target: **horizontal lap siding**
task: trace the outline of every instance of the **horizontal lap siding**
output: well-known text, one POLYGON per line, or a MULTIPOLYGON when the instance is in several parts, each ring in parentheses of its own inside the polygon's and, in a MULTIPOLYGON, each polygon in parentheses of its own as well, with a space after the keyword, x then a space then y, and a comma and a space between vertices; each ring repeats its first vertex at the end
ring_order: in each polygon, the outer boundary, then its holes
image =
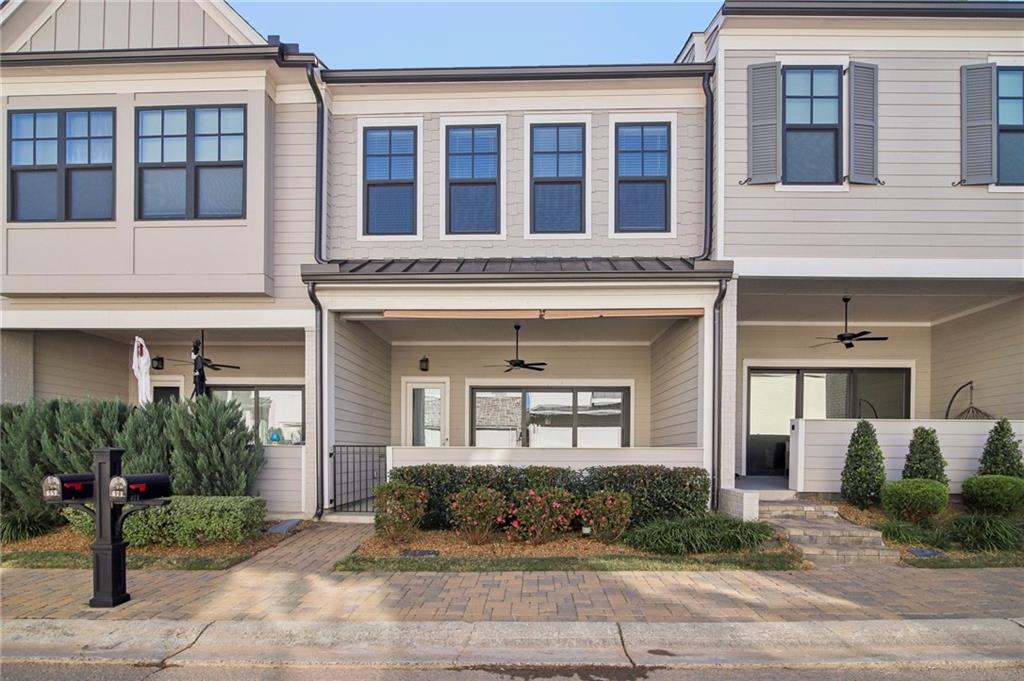
POLYGON ((131 356, 131 345, 73 331, 36 331, 35 336, 34 361, 34 375, 35 397, 43 399, 67 398, 80 399, 116 399, 124 401, 129 400, 129 381, 133 379, 130 368, 131 356))
POLYGON ((728 51, 726 60, 725 149, 725 257, 782 257, 1005 258, 1024 257, 1024 232, 1021 228, 1024 202, 1020 194, 989 193, 987 186, 951 187, 960 177, 960 65, 987 61, 988 53, 951 52, 913 53, 869 51, 851 52, 850 59, 879 65, 879 175, 887 184, 883 187, 853 185, 847 193, 776 192, 773 185, 738 186, 747 175, 747 65, 775 60, 774 52, 728 51))
POLYGON ((470 465, 556 466, 580 469, 592 466, 633 465, 663 465, 673 467, 703 467, 703 451, 698 448, 689 448, 557 449, 526 448, 496 449, 461 447, 441 448, 395 447, 392 451, 392 467, 400 467, 431 463, 439 464, 470 465))
POLYGON ((391 347, 361 323, 338 320, 335 324, 334 360, 335 364, 335 394, 333 403, 335 414, 335 444, 353 444, 388 445, 391 429, 391 347))
POLYGON ((677 322, 651 345, 651 445, 656 447, 673 446, 694 446, 699 442, 698 427, 700 384, 699 376, 700 354, 699 331, 701 327, 700 320, 685 320, 677 322))
POLYGON ((274 170, 273 203, 272 267, 275 303, 282 306, 305 308, 309 306, 306 288, 301 281, 300 265, 313 262, 315 205, 315 149, 316 113, 315 104, 278 104, 274 106, 273 166, 274 170))
MULTIPOLYGON (((988 421, 970 421, 941 420, 937 421, 872 421, 878 434, 878 440, 885 457, 887 480, 900 479, 913 429, 917 426, 936 428, 940 447, 947 464, 946 472, 950 480, 950 492, 960 493, 964 479, 977 473, 978 464, 989 431, 995 422, 988 421)), ((856 422, 852 420, 831 420, 827 421, 806 421, 804 435, 804 492, 840 492, 841 475, 850 438, 856 422)), ((1015 421, 1012 425, 1019 434, 1024 428, 1024 421, 1015 421)))
MULTIPOLYGON (((932 417, 939 418, 943 416, 949 400, 958 387, 969 381, 974 381, 974 404, 994 416, 1024 420, 1024 299, 1018 299, 932 327, 932 352, 933 368, 932 391, 932 417)), ((969 391, 963 390, 949 413, 954 417, 969 405, 969 391)))
POLYGON ((263 447, 264 465, 258 478, 256 486, 257 494, 267 500, 268 512, 277 514, 301 512, 302 458, 303 446, 284 446, 278 445, 263 447))

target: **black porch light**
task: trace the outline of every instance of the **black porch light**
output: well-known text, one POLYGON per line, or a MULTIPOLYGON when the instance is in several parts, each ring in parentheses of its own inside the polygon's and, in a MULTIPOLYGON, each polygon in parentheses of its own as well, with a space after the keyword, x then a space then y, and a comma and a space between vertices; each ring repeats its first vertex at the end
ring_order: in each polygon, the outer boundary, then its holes
POLYGON ((427 356, 423 356, 419 361, 419 367, 420 371, 425 372, 429 372, 429 359, 427 356))

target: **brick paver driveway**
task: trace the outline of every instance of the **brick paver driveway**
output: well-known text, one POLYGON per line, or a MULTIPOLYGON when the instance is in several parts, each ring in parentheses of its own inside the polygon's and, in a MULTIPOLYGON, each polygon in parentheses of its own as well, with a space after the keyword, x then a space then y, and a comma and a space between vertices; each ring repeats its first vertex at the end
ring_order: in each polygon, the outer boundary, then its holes
POLYGON ((1015 617, 1024 615, 1024 569, 931 570, 892 566, 823 569, 801 572, 601 572, 405 573, 330 573, 333 562, 352 551, 371 530, 368 526, 321 524, 226 572, 135 570, 129 574, 130 603, 106 611, 85 606, 91 590, 91 570, 0 570, 1 614, 5 618, 114 618, 321 620, 428 620, 637 621, 660 622, 874 619, 950 617, 1015 617))

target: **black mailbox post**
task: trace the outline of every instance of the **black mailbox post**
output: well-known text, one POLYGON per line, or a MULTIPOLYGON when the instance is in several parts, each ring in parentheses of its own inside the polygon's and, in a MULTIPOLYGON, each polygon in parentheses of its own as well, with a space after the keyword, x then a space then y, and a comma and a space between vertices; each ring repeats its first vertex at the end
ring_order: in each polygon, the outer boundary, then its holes
POLYGON ((160 474, 121 476, 122 449, 102 448, 93 451, 93 472, 47 476, 42 483, 43 499, 48 503, 77 507, 93 516, 96 529, 95 541, 91 546, 93 557, 93 595, 88 604, 93 607, 114 607, 131 599, 126 588, 126 543, 123 538, 123 521, 132 513, 169 503, 170 481, 167 475, 160 474), (90 501, 92 509, 84 505, 90 501))

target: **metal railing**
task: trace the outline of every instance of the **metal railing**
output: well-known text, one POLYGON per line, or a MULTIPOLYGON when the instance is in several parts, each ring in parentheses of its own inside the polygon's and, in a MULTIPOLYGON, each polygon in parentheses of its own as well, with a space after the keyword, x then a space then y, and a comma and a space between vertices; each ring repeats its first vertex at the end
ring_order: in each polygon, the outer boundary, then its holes
POLYGON ((328 506, 336 512, 368 513, 373 512, 373 489, 387 480, 387 447, 380 445, 333 445, 330 455, 332 466, 331 486, 328 506))

